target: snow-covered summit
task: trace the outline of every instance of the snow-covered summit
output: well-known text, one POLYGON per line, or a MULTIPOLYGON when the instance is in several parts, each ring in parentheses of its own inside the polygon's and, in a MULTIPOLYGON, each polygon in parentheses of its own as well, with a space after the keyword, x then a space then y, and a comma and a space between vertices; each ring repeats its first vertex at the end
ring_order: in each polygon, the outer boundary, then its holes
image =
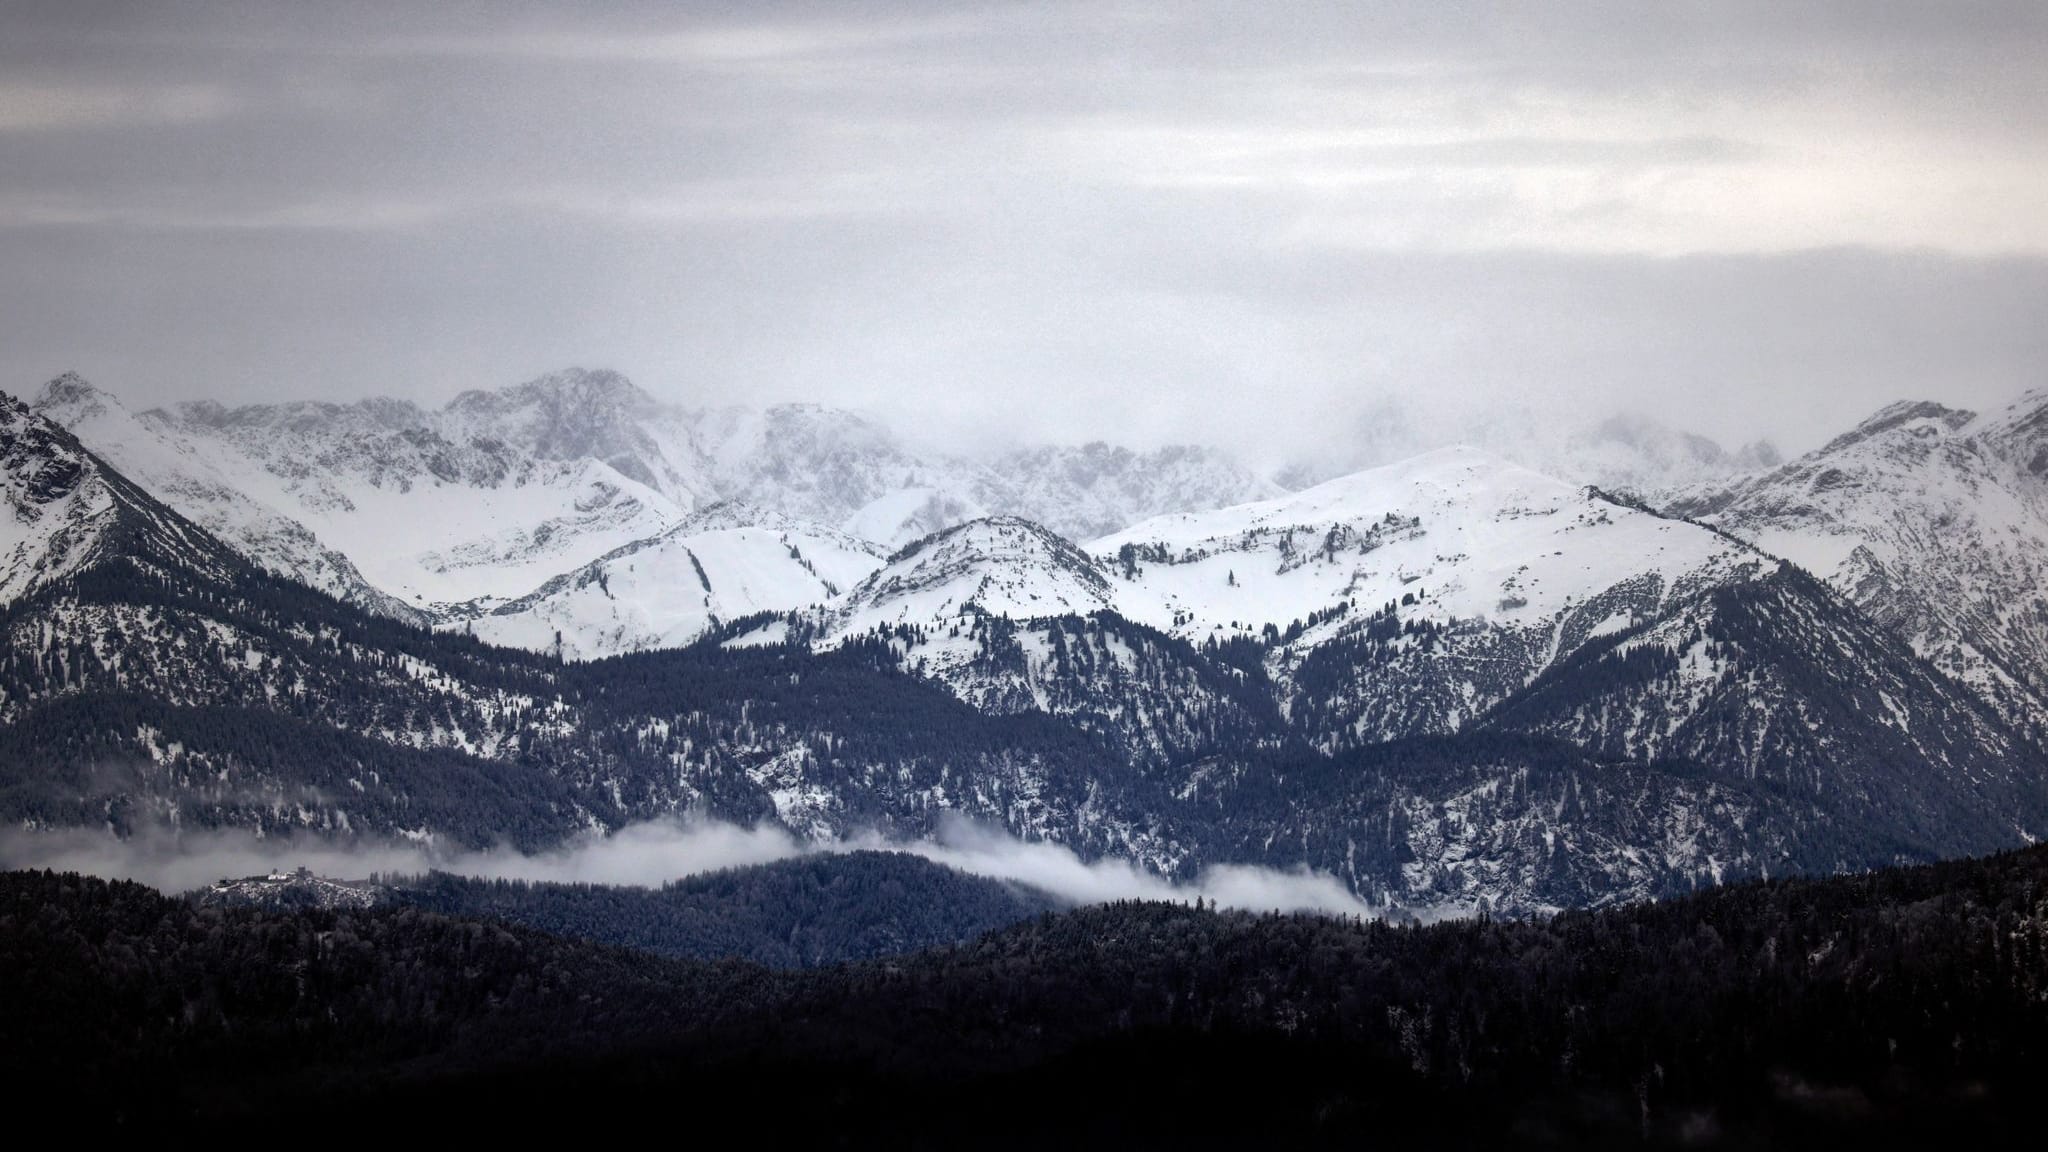
POLYGON ((1555 480, 1477 448, 1461 445, 1346 476, 1288 496, 1209 513, 1172 515, 1149 520, 1089 545, 1119 580, 1124 614, 1197 638, 1216 632, 1284 628, 1339 604, 1372 607, 1408 600, 1423 617, 1533 624, 1624 582, 1652 576, 1672 588, 1716 579, 1731 566, 1758 563, 1755 554, 1712 532, 1617 503, 1590 489, 1555 480))
POLYGON ((560 461, 600 460, 634 480, 688 505, 698 493, 701 478, 693 475, 693 460, 669 458, 681 454, 674 443, 665 444, 650 425, 658 422, 664 410, 657 401, 617 372, 572 368, 505 389, 466 391, 447 404, 435 422, 452 442, 500 441, 536 459, 560 461))
POLYGON ((466 630, 493 643, 559 653, 566 658, 591 658, 637 650, 684 646, 725 622, 762 613, 795 611, 832 601, 882 564, 880 549, 863 540, 772 513, 724 502, 692 514, 659 536, 629 543, 584 566, 551 579, 527 595, 503 602, 482 601, 448 608, 448 627, 466 630))
POLYGON ((122 474, 259 565, 372 611, 418 621, 424 618, 401 600, 370 584, 347 555, 319 537, 278 493, 271 478, 239 457, 212 452, 162 419, 135 416, 118 398, 68 372, 45 385, 31 405, 36 412, 68 430, 97 455, 116 464, 122 474))
POLYGON ((1888 437, 1895 449, 1910 443, 1924 444, 1962 430, 1980 418, 1977 412, 1952 408, 1932 401, 1901 401, 1886 406, 1857 424, 1853 429, 1833 439, 1812 455, 1827 455, 1842 452, 1859 444, 1900 431, 1904 435, 1888 437))
MULTIPOLYGON (((70 432, 14 396, 0 392, 0 603, 10 602, 82 572, 99 560, 120 556, 159 568, 177 566, 218 575, 235 566, 232 554, 182 520, 140 488, 107 467, 70 432)), ((59 390, 72 400, 90 400, 74 376, 59 390)))
POLYGON ((523 383, 495 390, 473 389, 460 393, 444 407, 448 413, 471 418, 501 419, 516 413, 539 419, 541 429, 617 426, 659 411, 661 404, 622 374, 608 369, 590 370, 572 366, 523 383))
POLYGON ((882 425, 854 413, 808 404, 782 404, 760 410, 718 409, 691 416, 694 435, 706 454, 706 465, 721 496, 843 530, 891 548, 988 512, 1001 502, 1001 485, 984 467, 964 459, 914 452, 882 425))
POLYGON ((101 523, 115 511, 112 499, 95 481, 95 468, 76 440, 41 418, 24 403, 0 393, 0 502, 4 502, 4 515, 0 515, 0 602, 17 598, 74 571, 89 556, 101 523))
POLYGON ((1100 445, 1027 453, 993 461, 913 450, 882 424, 850 412, 803 404, 700 410, 662 403, 615 371, 568 369, 503 389, 465 392, 438 410, 391 398, 227 406, 199 401, 136 414, 74 376, 48 384, 38 404, 97 451, 258 563, 363 605, 413 620, 466 619, 478 601, 501 605, 635 543, 663 537, 698 509, 721 503, 805 523, 807 531, 852 535, 885 550, 984 515, 1017 513, 1071 532, 1120 525, 1163 510, 1211 507, 1273 493, 1272 487, 1219 453, 1171 449, 1142 454, 1100 445))
POLYGON ((1826 446, 1789 463, 1731 484, 1696 486, 1669 501, 1673 510, 1714 524, 1810 570, 1913 644, 1918 652, 1994 701, 2007 718, 2037 729, 2048 721, 2048 395, 2034 393, 1996 411, 1979 414, 1926 401, 1890 404, 1826 446))
POLYGON ((48 381, 28 405, 45 413, 54 409, 65 409, 89 414, 111 399, 75 371, 67 371, 48 381))
POLYGON ((1041 526, 1018 517, 981 518, 940 532, 903 548, 829 609, 832 635, 848 636, 895 624, 934 628, 974 615, 1021 619, 1088 614, 1114 607, 1111 585, 1095 561, 1074 544, 1041 526))
MULTIPOLYGON (((1271 707, 1333 749, 1490 723, 1498 708, 1544 679, 1600 660, 1618 645, 1645 646, 1656 671, 1632 711, 1578 717, 1636 757, 1670 755, 1682 736, 1706 748, 1738 662, 1766 655, 1745 637, 1759 615, 1797 611, 1816 635, 1849 637, 1853 612, 1756 549, 1705 526, 1665 516, 1595 488, 1561 482, 1472 447, 1450 447, 1266 501, 1155 518, 1077 549, 1040 526, 1008 517, 979 520, 905 548, 854 590, 816 613, 823 644, 883 632, 904 667, 935 679, 978 708, 1071 714, 1145 756, 1167 757, 1271 707)), ((1745 751, 1714 744, 1714 754, 1768 760, 1780 744, 1761 736, 1745 751)), ((1594 702, 1599 679, 1581 674, 1570 694, 1594 702)), ((790 633, 774 624, 735 642, 782 639, 790 633)), ((1799 697, 1796 668, 1775 691, 1784 701, 1799 697)))

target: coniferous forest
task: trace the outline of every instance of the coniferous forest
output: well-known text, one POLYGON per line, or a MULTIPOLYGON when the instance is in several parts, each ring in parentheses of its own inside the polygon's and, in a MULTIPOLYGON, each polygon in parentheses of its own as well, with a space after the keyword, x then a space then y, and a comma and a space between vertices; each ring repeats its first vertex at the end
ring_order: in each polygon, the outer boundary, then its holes
POLYGON ((966 874, 903 852, 861 851, 807 856, 771 864, 693 875, 652 889, 608 884, 531 882, 468 877, 442 872, 387 881, 385 900, 442 915, 499 920, 556 934, 678 957, 744 959, 773 968, 817 967, 835 962, 866 959, 959 942, 1063 905, 1063 901, 1022 885, 966 874))
POLYGON ((1420 926, 1129 902, 1038 914, 960 944, 808 970, 672 958, 409 905, 350 910, 203 906, 130 883, 35 871, 0 877, 0 1056, 15 1097, 78 1129, 170 1140, 252 1123, 300 1142, 360 1141, 368 1130, 484 1135, 596 1130, 633 1121, 688 1134, 741 1130, 773 1144, 1161 1144, 1226 1137, 1285 1142, 1662 1146, 1888 1146, 2018 1139, 2036 1127, 2039 1077, 2048 1070, 2048 849, 1836 878, 1750 882, 1675 900, 1530 920, 1475 919, 1420 926))

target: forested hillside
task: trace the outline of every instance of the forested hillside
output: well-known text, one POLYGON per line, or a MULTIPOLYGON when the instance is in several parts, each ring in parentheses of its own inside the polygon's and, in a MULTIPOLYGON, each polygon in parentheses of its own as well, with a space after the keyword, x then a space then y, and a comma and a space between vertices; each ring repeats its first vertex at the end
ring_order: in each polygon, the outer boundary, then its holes
POLYGON ((692 876, 652 889, 617 885, 489 880, 440 873, 408 878, 385 878, 390 902, 446 915, 497 920, 572 937, 675 957, 742 959, 775 968, 811 967, 913 951, 963 941, 1061 906, 1053 897, 1021 885, 968 875, 905 853, 863 852, 819 855, 692 876))
POLYGON ((1421 927, 1124 903, 1044 916, 962 946, 811 972, 671 960, 411 909, 265 911, 198 907, 134 885, 35 872, 0 878, 0 1027, 7 1082, 86 1126, 174 1136, 221 1123, 304 1121, 311 1098, 397 1123, 510 1131, 534 1118, 519 1102, 546 1092, 549 1116, 765 1124, 776 1139, 1106 1143, 1257 1134, 1265 1140, 1419 1137, 1434 1142, 1722 1146, 1854 1140, 1861 1146, 2019 1138, 2031 1123, 2048 1051, 2048 849, 1846 878, 1749 883, 1665 903, 1523 921, 1481 919, 1421 927))

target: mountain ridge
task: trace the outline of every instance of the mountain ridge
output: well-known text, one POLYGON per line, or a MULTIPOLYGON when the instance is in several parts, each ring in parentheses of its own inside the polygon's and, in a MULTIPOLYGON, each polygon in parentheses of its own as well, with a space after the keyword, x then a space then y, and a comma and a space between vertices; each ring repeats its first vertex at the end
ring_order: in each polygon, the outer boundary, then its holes
POLYGON ((896 554, 899 580, 868 583, 877 618, 837 632, 802 612, 722 624, 691 647, 581 662, 416 629, 264 572, 105 466, 47 419, 13 402, 9 454, 25 500, 93 484, 134 507, 135 532, 97 535, 89 559, 0 607, 0 811, 32 827, 224 827, 278 836, 416 836, 541 850, 577 833, 693 813, 825 841, 869 831, 915 838, 954 814, 1174 877, 1223 863, 1318 869, 1380 908, 1530 910, 1646 897, 1736 875, 1861 867, 2004 845, 2048 826, 2039 755, 1839 596, 1733 539, 1463 450, 1275 501, 1165 519, 1083 550, 1027 520, 976 521, 896 554), (1073 595, 1046 599, 1048 571, 1073 595))
POLYGON ((981 515, 1021 513, 1078 535, 1170 508, 1228 502, 1273 488, 1218 452, 1190 447, 1139 453, 1097 445, 1016 452, 985 461, 913 452, 888 430, 851 413, 808 405, 693 410, 657 401, 617 372, 568 369, 505 388, 464 392, 436 410, 384 397, 342 404, 308 401, 235 407, 194 401, 132 415, 74 375, 44 390, 43 408, 258 562, 372 608, 417 622, 470 615, 461 604, 517 598, 635 541, 657 538, 697 508, 736 501, 891 548, 981 515), (111 405, 123 419, 94 420, 111 405), (80 402, 88 391, 107 404, 80 402))
POLYGON ((1984 415, 1923 401, 1891 404, 1810 454, 1731 485, 1690 488, 1659 498, 1665 508, 1733 533, 1808 569, 1907 640, 1924 656, 1987 699, 2009 720, 2038 735, 2048 724, 2048 468, 2048 394, 2038 392, 1984 415))

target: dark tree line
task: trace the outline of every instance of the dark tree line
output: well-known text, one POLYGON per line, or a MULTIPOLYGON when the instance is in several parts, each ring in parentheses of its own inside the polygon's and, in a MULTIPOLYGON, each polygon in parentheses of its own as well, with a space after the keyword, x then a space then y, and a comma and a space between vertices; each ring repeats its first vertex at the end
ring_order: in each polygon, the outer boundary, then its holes
POLYGON ((19 1096, 78 1131, 132 1127, 162 1139, 262 1119, 313 1142, 360 1135, 322 1127, 323 1116, 376 1115, 383 1123, 527 1132, 637 1120, 767 1124, 778 1141, 1155 1144, 1176 1139, 1422 1139, 1428 1143, 1694 1146, 1960 1144, 2032 1133, 2040 1078, 2048 1069, 2048 849, 1818 881, 1760 881, 1663 903, 1526 921, 1481 919, 1421 927, 1125 903, 1041 916, 960 946, 807 972, 671 960, 413 908, 348 911, 199 908, 134 885, 31 872, 0 877, 0 1071, 19 1096))
POLYGON ((696 875, 651 889, 611 885, 482 879, 438 873, 417 877, 382 877, 398 903, 444 915, 497 920, 553 933, 675 957, 742 959, 774 968, 812 967, 902 953, 962 941, 1030 917, 1058 905, 1050 896, 1006 882, 969 875, 902 853, 864 851, 810 857, 696 875))

